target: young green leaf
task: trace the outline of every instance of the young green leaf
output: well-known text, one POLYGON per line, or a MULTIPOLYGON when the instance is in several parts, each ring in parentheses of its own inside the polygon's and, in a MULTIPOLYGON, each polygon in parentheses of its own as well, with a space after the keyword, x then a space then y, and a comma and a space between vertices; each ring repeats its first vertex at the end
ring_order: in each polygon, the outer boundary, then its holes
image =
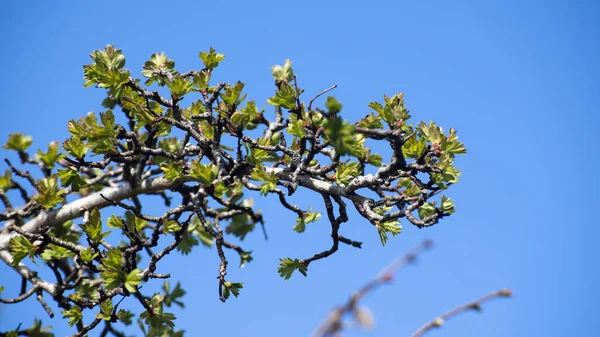
POLYGON ((212 69, 216 68, 219 64, 219 63, 225 59, 225 55, 220 53, 218 53, 211 47, 209 51, 210 52, 200 52, 199 55, 200 59, 202 60, 204 64, 207 69, 212 69))
POLYGON ((303 275, 306 276, 307 274, 307 266, 303 263, 302 263, 297 259, 291 260, 289 257, 284 259, 280 259, 280 266, 278 267, 278 271, 281 277, 282 277, 286 280, 290 279, 294 271, 297 270, 303 275))
POLYGON ((52 176, 38 180, 38 194, 32 198, 45 208, 48 209, 52 208, 63 201, 65 196, 67 192, 59 189, 57 182, 57 176, 52 176))
POLYGON ((9 242, 9 251, 13 258, 11 265, 14 267, 17 267, 22 259, 27 256, 31 258, 34 263, 35 261, 34 256, 36 252, 35 246, 28 240, 24 236, 18 235, 11 238, 9 242))
POLYGON ((240 288, 243 288, 243 282, 237 283, 228 282, 224 282, 223 293, 224 298, 227 299, 231 296, 229 295, 232 294, 236 297, 238 297, 240 288))
POLYGON ((7 142, 3 146, 4 149, 10 150, 14 150, 20 152, 24 152, 32 143, 32 137, 18 133, 9 134, 9 138, 7 142))

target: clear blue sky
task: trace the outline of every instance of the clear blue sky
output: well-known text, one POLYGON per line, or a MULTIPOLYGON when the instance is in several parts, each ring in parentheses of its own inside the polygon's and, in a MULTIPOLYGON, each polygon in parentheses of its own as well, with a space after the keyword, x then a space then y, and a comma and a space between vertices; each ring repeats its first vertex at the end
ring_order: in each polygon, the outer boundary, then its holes
MULTIPOLYGON (((35 136, 34 148, 67 137, 66 121, 101 109, 102 89, 82 88, 82 65, 89 62, 88 54, 110 42, 123 49, 131 72, 139 74, 142 64, 154 52, 166 51, 181 71, 202 67, 196 54, 213 46, 228 58, 216 71, 221 80, 246 82, 249 96, 263 103, 273 92, 270 66, 290 58, 308 97, 335 83, 340 87, 333 92, 344 105, 343 115, 354 121, 367 113, 367 102, 402 91, 415 120, 433 121, 457 129, 469 152, 457 162, 464 176, 448 193, 456 202, 458 213, 425 231, 404 223, 404 231, 382 248, 373 227, 357 216, 343 227, 344 234, 365 241, 362 251, 343 246, 333 257, 310 266, 309 277, 283 281, 276 272, 279 257, 305 257, 330 246, 326 221, 311 225, 303 236, 292 231, 295 215, 280 210, 275 199, 259 200, 265 213, 270 240, 265 243, 259 231, 248 238, 244 246, 254 250, 255 260, 240 271, 231 255, 230 279, 246 282, 241 297, 222 305, 216 296, 217 255, 202 248, 186 258, 170 256, 166 267, 188 292, 185 310, 175 310, 178 327, 188 330, 190 336, 307 336, 328 312, 395 257, 427 237, 435 239, 438 247, 421 258, 416 266, 403 270, 393 285, 381 289, 364 301, 376 315, 376 328, 369 336, 407 336, 425 321, 454 306, 498 288, 511 287, 516 297, 488 304, 482 314, 469 313, 450 322, 430 336, 591 336, 597 332, 599 268, 599 224, 593 210, 598 207, 597 138, 599 83, 599 4, 594 1, 372 1, 360 3, 315 1, 286 2, 248 1, 244 2, 162 1, 42 2, 3 2, 0 6, 0 67, 1 137, 18 130, 35 136)), ((64 327, 60 317, 49 320, 34 299, 20 305, 0 306, 0 331, 16 327, 17 319, 28 326, 36 314, 47 324, 64 327)), ((0 266, 0 284, 16 280, 6 266, 0 266)), ((307 207, 310 198, 293 200, 307 207)), ((73 330, 56 329, 57 337, 73 330)))

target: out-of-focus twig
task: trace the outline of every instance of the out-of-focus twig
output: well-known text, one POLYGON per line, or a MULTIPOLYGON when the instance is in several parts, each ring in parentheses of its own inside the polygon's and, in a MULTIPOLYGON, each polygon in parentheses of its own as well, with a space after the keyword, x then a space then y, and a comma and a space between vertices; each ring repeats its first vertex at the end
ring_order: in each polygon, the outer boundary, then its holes
POLYGON ((473 301, 457 307, 437 317, 431 321, 425 324, 410 336, 413 337, 418 337, 422 336, 435 328, 439 328, 443 325, 445 321, 459 314, 470 310, 481 311, 481 305, 489 301, 497 298, 508 297, 512 296, 512 291, 508 289, 504 289, 493 292, 473 301))
POLYGON ((347 302, 343 305, 334 309, 330 314, 325 322, 321 324, 313 334, 313 337, 335 336, 343 330, 344 326, 342 322, 343 317, 347 314, 352 314, 358 318, 361 316, 361 312, 357 305, 360 300, 368 293, 374 290, 381 285, 392 281, 394 274, 407 265, 413 262, 419 254, 430 248, 433 244, 431 240, 426 240, 405 255, 397 258, 390 264, 383 269, 376 277, 366 284, 350 297, 347 302))

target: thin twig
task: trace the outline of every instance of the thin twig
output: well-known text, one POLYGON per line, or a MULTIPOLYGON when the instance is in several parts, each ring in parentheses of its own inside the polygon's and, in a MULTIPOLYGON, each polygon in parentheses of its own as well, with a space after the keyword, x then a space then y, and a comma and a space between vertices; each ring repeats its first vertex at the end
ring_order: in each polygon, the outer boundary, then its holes
POLYGON ((324 90, 315 96, 309 103, 308 107, 308 111, 310 111, 312 106, 312 104, 317 98, 326 93, 336 88, 337 88, 337 84, 336 84, 324 90))
POLYGON ((410 337, 419 337, 432 330, 435 328, 440 328, 444 323, 447 320, 462 313, 470 310, 481 311, 481 307, 484 303, 492 300, 497 298, 510 297, 512 296, 512 291, 508 289, 504 289, 493 292, 473 301, 457 307, 437 317, 431 321, 425 324, 414 333, 410 337))

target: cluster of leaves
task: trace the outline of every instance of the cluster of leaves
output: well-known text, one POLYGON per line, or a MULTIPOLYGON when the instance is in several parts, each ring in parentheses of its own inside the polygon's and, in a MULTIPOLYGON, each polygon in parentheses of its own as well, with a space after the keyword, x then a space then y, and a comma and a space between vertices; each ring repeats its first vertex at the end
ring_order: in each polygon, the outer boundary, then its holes
MULTIPOLYGON (((259 224, 264 231, 262 215, 250 197, 255 192, 263 196, 275 195, 281 206, 297 215, 293 230, 302 234, 312 222, 321 221, 322 213, 294 205, 288 199, 299 187, 322 196, 331 231, 332 247, 305 259, 282 258, 278 271, 287 280, 297 271, 306 277, 310 263, 335 253, 340 243, 360 247, 361 243, 340 235, 341 224, 348 221, 346 201, 375 228, 383 244, 401 231, 401 217, 418 227, 431 226, 455 210, 453 201, 445 196, 433 201, 439 193, 458 181, 460 173, 454 165, 455 155, 467 152, 452 128, 448 133, 433 123, 408 124, 411 117, 401 93, 368 105, 374 111, 353 124, 343 117, 342 104, 331 96, 327 97, 323 109, 306 105, 290 60, 272 68, 276 93, 266 101, 275 115, 271 117, 244 93, 245 83, 213 83, 212 73, 226 57, 212 49, 198 54, 204 68, 183 73, 176 71, 175 62, 162 53, 153 54, 143 65, 144 86, 125 67, 125 55, 112 45, 91 54, 92 62, 84 67, 84 85, 106 89, 105 111, 67 122, 70 137, 62 143, 52 142, 45 151, 38 150, 34 157, 27 153, 33 138, 19 133, 11 134, 3 149, 17 151, 21 164, 41 167, 41 177, 36 181, 30 173, 12 166, 0 178, 0 198, 6 207, 0 218, 6 225, 6 246, 0 241, 0 250, 8 250, 12 267, 25 268, 39 256, 58 278, 54 282, 40 279, 35 272, 27 275, 33 290, 18 298, 23 300, 37 292, 47 292, 61 307, 63 316, 81 337, 102 322, 111 333, 116 323, 131 324, 136 315, 119 307, 119 298, 134 297, 145 310, 136 319, 145 336, 181 336, 184 332, 174 330, 175 315, 163 310, 173 304, 184 306, 180 299, 185 293, 179 284, 172 290, 166 281, 163 293, 143 294, 142 283, 171 276, 157 273, 162 257, 175 250, 186 256, 197 246, 215 247, 220 264, 218 272, 219 298, 223 301, 239 295, 244 283, 227 280, 228 252, 238 254, 241 267, 252 261, 252 254, 230 240, 243 241, 259 224), (144 208, 139 198, 145 195, 161 195, 167 210, 161 214, 144 208), (388 143, 394 154, 387 161, 368 146, 369 142, 388 143), (25 205, 15 208, 5 193, 18 189, 25 205), (102 221, 101 209, 114 205, 126 211, 124 215, 112 214, 102 221), (33 196, 27 195, 21 177, 36 190, 33 196), (376 195, 376 199, 362 195, 364 190, 376 195), (148 90, 149 85, 157 86, 159 90, 148 90), (93 311, 92 322, 85 322, 93 311), (180 105, 184 97, 189 106, 180 105)), ((27 331, 43 331, 35 326, 27 331)))

